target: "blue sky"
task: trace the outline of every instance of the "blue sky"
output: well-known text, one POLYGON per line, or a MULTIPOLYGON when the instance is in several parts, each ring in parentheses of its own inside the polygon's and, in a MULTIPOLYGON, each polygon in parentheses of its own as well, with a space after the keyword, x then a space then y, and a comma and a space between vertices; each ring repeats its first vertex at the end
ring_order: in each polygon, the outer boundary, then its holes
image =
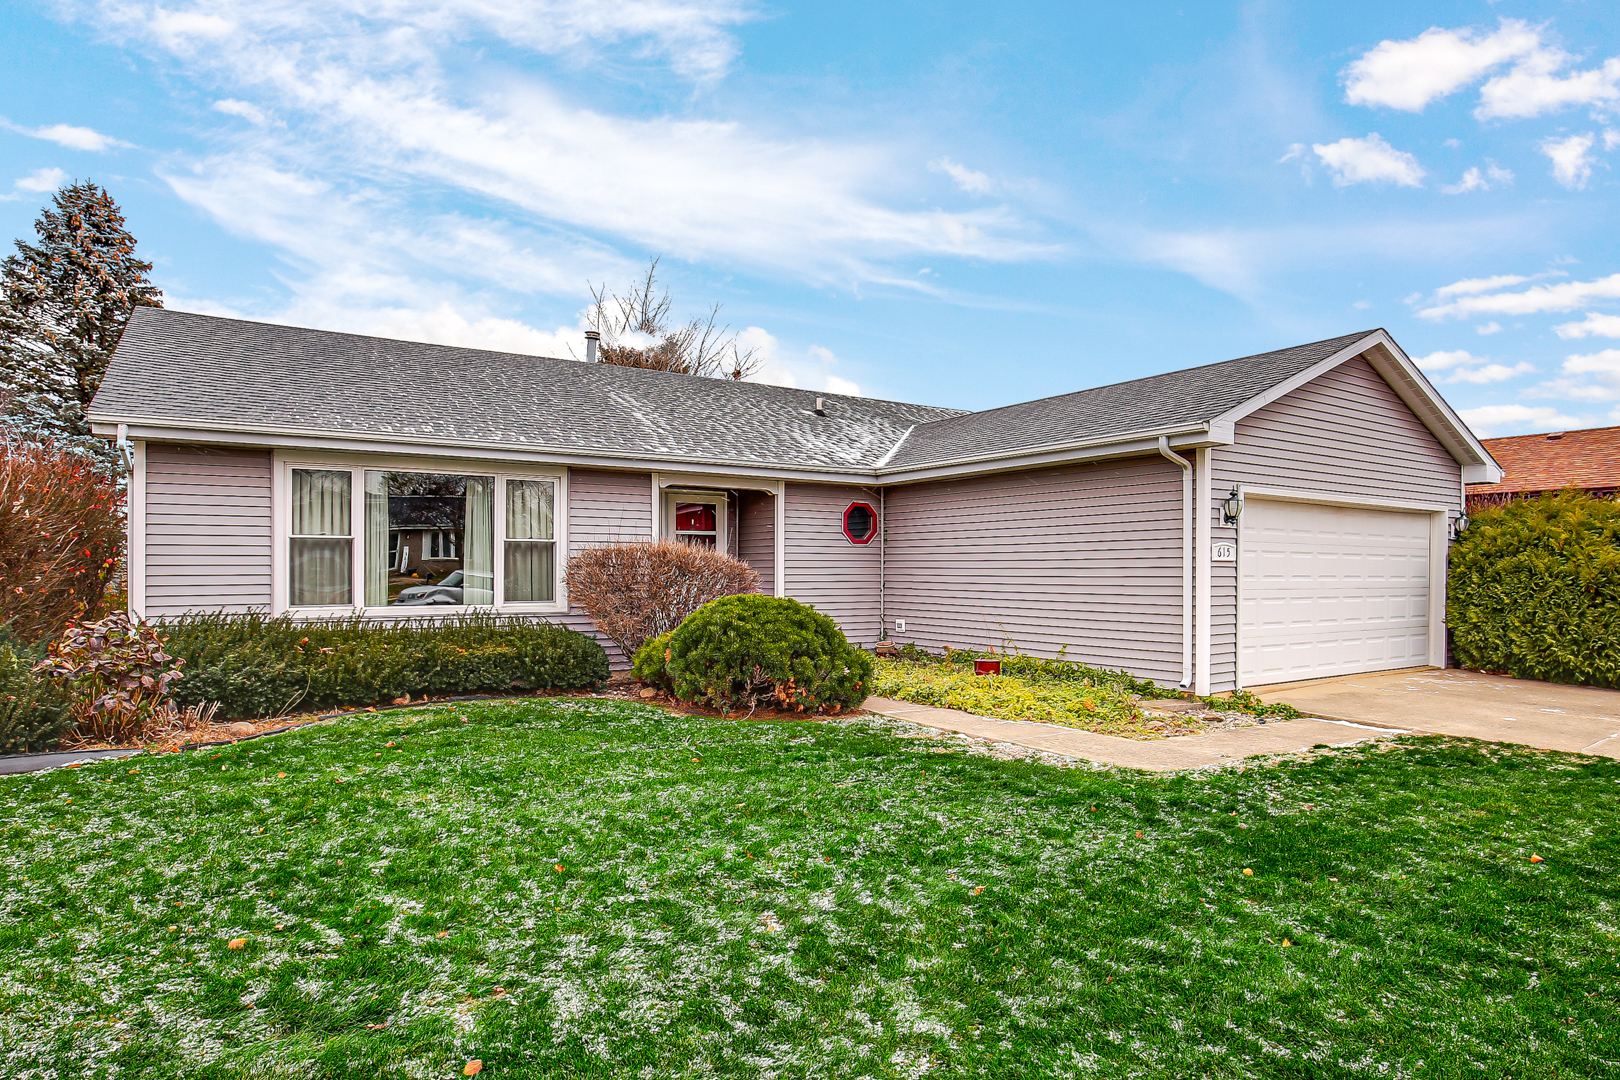
POLYGON ((212 0, 68 0, 53 4, 15 0, 0 11, 7 63, 0 72, 0 236, 26 236, 45 196, 63 178, 94 178, 115 193, 172 307, 328 328, 555 355, 577 346, 588 281, 623 287, 653 253, 686 314, 713 301, 767 360, 765 377, 806 387, 978 409, 1370 328, 1387 326, 1482 435, 1620 423, 1620 244, 1614 210, 1620 152, 1620 4, 1594 2, 1292 4, 754 3, 749 0, 212 0))

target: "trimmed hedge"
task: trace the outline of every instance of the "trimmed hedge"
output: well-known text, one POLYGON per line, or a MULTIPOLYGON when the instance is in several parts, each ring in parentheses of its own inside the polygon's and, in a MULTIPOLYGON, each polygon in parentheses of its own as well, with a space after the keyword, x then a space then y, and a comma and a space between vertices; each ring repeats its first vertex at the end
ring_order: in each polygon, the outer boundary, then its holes
POLYGON ((838 712, 862 702, 869 691, 874 658, 848 642, 833 620, 792 599, 757 595, 735 595, 718 598, 689 615, 672 633, 650 640, 633 658, 636 676, 671 689, 678 699, 724 710, 767 707, 790 711, 838 712))
POLYGON ((33 675, 31 668, 43 658, 43 650, 29 650, 0 633, 0 755, 50 750, 71 725, 66 694, 53 680, 33 675))
POLYGON ((472 615, 446 620, 416 620, 385 624, 354 619, 296 623, 289 618, 252 615, 194 615, 163 624, 169 654, 185 659, 184 674, 173 695, 180 705, 219 701, 221 718, 265 717, 291 712, 385 703, 408 694, 414 697, 596 687, 609 677, 607 654, 592 637, 545 622, 472 615))
POLYGON ((1448 614, 1454 657, 1464 667, 1559 683, 1620 687, 1620 502, 1568 492, 1481 510, 1450 552, 1448 614))

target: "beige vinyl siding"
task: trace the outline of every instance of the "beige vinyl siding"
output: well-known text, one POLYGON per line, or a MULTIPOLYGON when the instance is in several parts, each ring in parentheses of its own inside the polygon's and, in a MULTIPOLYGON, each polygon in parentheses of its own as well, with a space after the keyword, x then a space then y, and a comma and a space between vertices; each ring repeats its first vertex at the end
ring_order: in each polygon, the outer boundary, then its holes
MULTIPOLYGON (((1238 422, 1235 444, 1211 450, 1211 507, 1214 540, 1237 542, 1237 527, 1222 525, 1218 507, 1234 484, 1287 488, 1348 498, 1403 501, 1461 508, 1460 466, 1434 435, 1367 361, 1357 356, 1238 422)), ((1237 564, 1221 563, 1212 565, 1213 611, 1211 678, 1215 693, 1236 686, 1237 564)))
POLYGON ((745 562, 759 574, 760 580, 758 591, 766 596, 774 594, 775 528, 775 496, 768 492, 741 490, 737 502, 737 557, 745 562))
POLYGON ((843 513, 851 502, 862 501, 878 506, 876 491, 856 486, 801 483, 787 483, 784 510, 785 526, 784 555, 786 595, 809 605, 837 622, 851 642, 869 648, 882 638, 879 623, 879 545, 877 539, 866 545, 851 544, 842 533, 843 513))
POLYGON ((586 547, 607 543, 627 541, 649 541, 652 537, 652 515, 651 474, 643 472, 616 472, 575 469, 570 471, 568 498, 569 547, 571 553, 586 547))
POLYGON ((887 494, 886 615, 890 625, 899 617, 907 621, 906 633, 892 632, 895 640, 929 647, 1002 648, 1005 642, 1028 654, 1053 657, 1066 647, 1065 657, 1175 684, 1181 676, 1181 473, 1173 464, 1156 457, 928 483, 892 489, 887 494))
MULTIPOLYGON (((570 555, 587 547, 616 542, 647 541, 652 538, 651 473, 572 469, 569 474, 568 493, 568 536, 570 555)), ((595 637, 608 653, 610 665, 614 670, 624 670, 630 662, 612 641, 600 634, 589 617, 571 605, 567 615, 549 616, 549 620, 595 637)))
POLYGON ((153 618, 179 616, 191 611, 243 612, 255 608, 268 609, 271 603, 272 551, 272 459, 269 451, 241 451, 182 446, 149 444, 146 448, 145 597, 144 614, 153 618))

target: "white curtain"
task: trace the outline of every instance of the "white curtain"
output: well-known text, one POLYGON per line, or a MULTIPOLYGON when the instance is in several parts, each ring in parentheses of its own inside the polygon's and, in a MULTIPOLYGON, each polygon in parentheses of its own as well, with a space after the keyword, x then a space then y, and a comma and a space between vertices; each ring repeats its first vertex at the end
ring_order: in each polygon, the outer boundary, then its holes
POLYGON ((467 605, 492 605, 494 601, 494 538, 493 517, 494 482, 492 478, 468 476, 466 482, 466 512, 463 563, 463 603, 467 605))
POLYGON ((390 555, 389 548, 389 506, 388 473, 369 471, 365 475, 364 583, 365 605, 369 607, 386 606, 389 602, 390 555))
POLYGON ((551 602, 554 598, 554 484, 550 481, 509 480, 506 484, 507 504, 505 555, 505 601, 510 602, 551 602))
POLYGON ((349 606, 352 602, 351 475, 349 471, 294 469, 292 475, 292 534, 289 545, 289 603, 293 606, 349 606))

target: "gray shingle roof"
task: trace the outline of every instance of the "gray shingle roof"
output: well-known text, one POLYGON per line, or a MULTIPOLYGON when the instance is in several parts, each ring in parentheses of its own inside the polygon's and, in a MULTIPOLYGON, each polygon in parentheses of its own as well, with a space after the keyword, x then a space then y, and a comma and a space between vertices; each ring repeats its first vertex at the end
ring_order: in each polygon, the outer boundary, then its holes
POLYGON ((649 458, 844 470, 873 468, 912 425, 958 414, 953 410, 653 371, 334 333, 142 307, 135 311, 90 411, 92 420, 192 426, 199 420, 237 430, 327 434, 649 458), (827 416, 813 414, 818 396, 825 399, 827 416))
POLYGON ((935 421, 918 427, 884 468, 894 470, 1007 455, 1149 431, 1195 426, 1209 421, 1307 369, 1372 332, 1366 331, 1300 346, 935 421))
POLYGON ((1331 356, 1372 331, 980 412, 955 410, 612 366, 359 336, 191 314, 167 309, 136 309, 91 409, 92 420, 280 434, 306 434, 691 462, 861 473, 889 472, 1021 453, 1204 424, 1331 356), (813 414, 816 398, 826 401, 826 417, 813 414))

